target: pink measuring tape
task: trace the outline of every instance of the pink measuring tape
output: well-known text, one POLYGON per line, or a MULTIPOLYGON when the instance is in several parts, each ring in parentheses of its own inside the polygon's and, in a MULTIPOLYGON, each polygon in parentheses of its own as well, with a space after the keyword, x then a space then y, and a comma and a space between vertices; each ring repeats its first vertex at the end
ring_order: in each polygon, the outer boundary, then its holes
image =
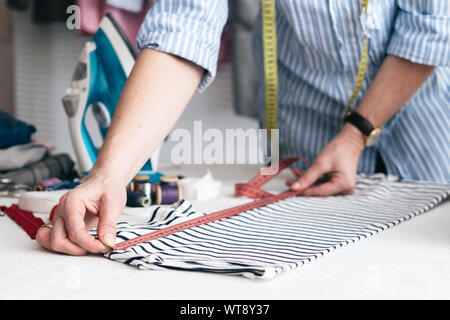
POLYGON ((267 192, 260 189, 260 187, 276 176, 284 169, 300 158, 289 158, 280 161, 278 170, 275 172, 271 172, 272 168, 267 168, 264 172, 258 175, 245 184, 236 184, 235 188, 236 196, 246 196, 250 198, 259 199, 252 202, 216 212, 162 229, 119 243, 113 248, 116 250, 124 250, 137 244, 155 239, 168 236, 174 233, 209 223, 226 218, 231 217, 243 212, 264 206, 297 195, 301 192, 288 190, 276 195, 267 192))

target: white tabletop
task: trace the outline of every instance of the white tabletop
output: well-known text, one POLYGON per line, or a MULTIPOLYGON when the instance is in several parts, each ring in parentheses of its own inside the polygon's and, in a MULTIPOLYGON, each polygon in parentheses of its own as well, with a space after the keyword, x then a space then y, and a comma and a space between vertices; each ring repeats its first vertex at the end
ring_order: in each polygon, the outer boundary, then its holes
MULTIPOLYGON (((94 255, 76 257, 51 253, 43 249, 8 217, 0 217, 0 246, 2 254, 0 261, 0 299, 7 299, 450 299, 450 201, 446 202, 426 213, 369 238, 335 251, 301 268, 271 280, 253 280, 241 277, 195 272, 174 271, 170 270, 144 271, 94 255)), ((209 212, 243 203, 250 200, 243 198, 233 198, 233 183, 246 181, 257 173, 257 168, 246 166, 216 166, 211 168, 214 177, 220 179, 223 184, 221 196, 204 202, 192 202, 198 209, 209 212)), ((207 168, 199 166, 162 167, 164 173, 199 177, 207 168)), ((147 210, 127 210, 122 219, 132 221, 145 221, 147 210)), ((267 187, 272 190, 283 191, 284 174, 267 187)), ((0 197, 0 204, 12 204, 14 200, 0 197)))

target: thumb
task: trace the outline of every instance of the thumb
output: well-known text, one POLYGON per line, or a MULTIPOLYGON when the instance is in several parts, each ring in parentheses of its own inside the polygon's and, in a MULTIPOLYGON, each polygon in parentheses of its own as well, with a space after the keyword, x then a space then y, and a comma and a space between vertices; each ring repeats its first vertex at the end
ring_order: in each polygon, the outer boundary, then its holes
POLYGON ((99 215, 98 229, 97 233, 98 235, 98 239, 105 245, 113 249, 114 249, 115 245, 116 237, 116 230, 117 222, 118 218, 122 211, 121 206, 115 201, 107 197, 102 197, 102 205, 100 206, 99 215))
POLYGON ((298 180, 292 184, 291 185, 291 189, 295 191, 305 190, 315 183, 321 176, 321 175, 325 173, 326 169, 324 167, 320 162, 316 161, 315 161, 307 171, 301 176, 300 176, 298 180))

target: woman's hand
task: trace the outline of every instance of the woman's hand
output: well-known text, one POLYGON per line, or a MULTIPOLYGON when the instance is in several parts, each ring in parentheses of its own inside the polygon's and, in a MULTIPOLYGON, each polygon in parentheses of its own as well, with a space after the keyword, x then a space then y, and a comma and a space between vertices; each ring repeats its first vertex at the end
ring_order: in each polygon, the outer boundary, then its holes
MULTIPOLYGON (((298 171, 293 171, 298 176, 298 180, 288 182, 292 189, 302 191, 305 196, 324 196, 336 194, 349 194, 354 192, 358 160, 364 147, 364 139, 362 135, 356 128, 346 123, 340 133, 323 149, 310 168, 303 174, 298 171), (319 184, 318 179, 323 175, 327 175, 328 181, 319 184)), ((368 120, 376 128, 380 128, 412 97, 433 72, 435 68, 432 66, 415 63, 399 57, 388 55, 383 62, 365 95, 356 109, 358 113, 368 120)))
POLYGON ((320 153, 309 169, 303 173, 298 170, 292 170, 298 178, 297 180, 289 180, 287 183, 293 191, 302 191, 302 195, 307 196, 326 196, 340 194, 350 194, 354 193, 356 180, 357 167, 360 155, 364 147, 364 139, 359 130, 350 124, 345 124, 341 131, 320 153), (319 181, 323 178, 324 182, 319 181))
POLYGON ((112 122, 95 163, 86 180, 79 186, 65 195, 61 200, 55 215, 52 229, 45 227, 40 229, 37 235, 38 243, 51 250, 76 255, 82 255, 88 252, 96 253, 108 251, 115 244, 116 222, 126 203, 126 193, 125 186, 142 167, 168 134, 197 89, 205 70, 196 64, 171 54, 148 48, 142 50, 137 60, 121 94, 112 122), (88 234, 88 230, 98 223, 98 240, 88 234))
POLYGON ((115 244, 116 224, 119 216, 122 212, 126 201, 126 192, 124 187, 122 181, 117 181, 113 178, 107 178, 96 177, 89 178, 77 187, 63 196, 60 200, 52 221, 53 228, 43 227, 37 233, 36 240, 44 247, 52 251, 64 253, 72 255, 84 255, 89 252, 92 253, 104 253, 110 251, 115 244), (88 231, 98 225, 98 239, 89 234, 88 231))

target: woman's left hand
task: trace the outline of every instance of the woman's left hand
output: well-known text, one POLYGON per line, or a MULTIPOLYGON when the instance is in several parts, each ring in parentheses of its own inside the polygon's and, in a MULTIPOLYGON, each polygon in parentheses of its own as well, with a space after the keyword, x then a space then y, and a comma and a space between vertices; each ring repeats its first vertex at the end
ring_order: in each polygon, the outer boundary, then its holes
POLYGON ((293 191, 302 191, 301 195, 308 196, 326 196, 340 194, 353 194, 355 189, 357 168, 360 155, 364 147, 364 138, 358 129, 350 124, 345 124, 341 131, 320 153, 308 170, 303 173, 298 170, 292 170, 298 176, 298 180, 289 180, 287 183, 293 191), (324 182, 319 181, 323 178, 324 182))

